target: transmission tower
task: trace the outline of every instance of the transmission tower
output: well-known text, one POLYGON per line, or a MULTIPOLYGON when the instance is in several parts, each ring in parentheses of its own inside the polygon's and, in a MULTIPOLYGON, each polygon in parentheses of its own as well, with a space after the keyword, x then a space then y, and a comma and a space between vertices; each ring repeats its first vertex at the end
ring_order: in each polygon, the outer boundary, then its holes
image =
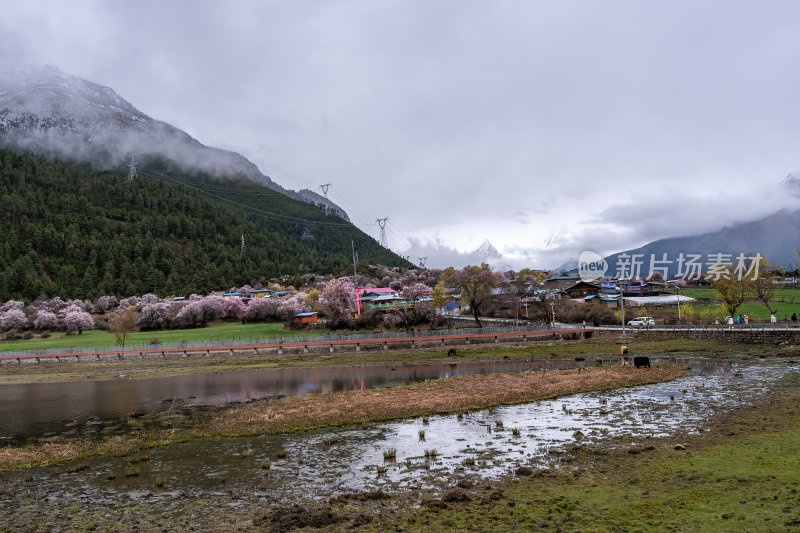
POLYGON ((381 231, 380 236, 380 245, 388 249, 388 244, 386 236, 386 231, 385 231, 387 220, 388 222, 388 217, 380 219, 376 219, 381 231))
POLYGON ((128 176, 130 181, 136 178, 137 178, 136 162, 135 161, 133 155, 131 155, 131 157, 129 165, 129 174, 128 176))
POLYGON ((325 216, 326 214, 327 217, 329 208, 327 194, 328 196, 328 190, 331 185, 330 181, 329 183, 320 185, 319 187, 320 189, 323 193, 325 199, 324 206, 325 216))
POLYGON ((418 257, 419 263, 420 268, 425 268, 425 264, 427 259, 427 256, 423 257, 418 257))

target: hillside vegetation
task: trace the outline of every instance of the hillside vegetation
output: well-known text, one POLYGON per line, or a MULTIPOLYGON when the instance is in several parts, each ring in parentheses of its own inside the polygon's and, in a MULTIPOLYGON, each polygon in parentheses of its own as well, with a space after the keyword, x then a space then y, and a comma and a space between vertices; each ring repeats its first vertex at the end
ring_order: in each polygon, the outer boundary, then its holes
POLYGON ((0 219, 4 233, 0 246, 0 302, 11 298, 31 300, 43 294, 74 298, 96 298, 105 294, 123 296, 153 292, 164 295, 201 293, 247 284, 262 284, 271 278, 316 273, 345 273, 351 264, 351 238, 359 252, 361 263, 377 263, 392 266, 411 266, 405 260, 380 246, 374 239, 338 217, 327 215, 314 206, 296 201, 241 178, 215 181, 206 176, 184 176, 154 172, 134 180, 113 172, 91 172, 31 155, 0 150, 0 219), (241 247, 242 234, 245 240, 244 253, 241 247))

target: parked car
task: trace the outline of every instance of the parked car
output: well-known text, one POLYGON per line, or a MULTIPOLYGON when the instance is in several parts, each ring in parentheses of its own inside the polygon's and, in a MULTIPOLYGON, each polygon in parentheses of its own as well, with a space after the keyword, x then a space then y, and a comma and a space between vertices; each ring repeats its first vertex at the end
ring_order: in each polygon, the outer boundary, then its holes
POLYGON ((640 327, 645 326, 655 326, 655 320, 651 317, 643 316, 641 317, 637 317, 632 320, 628 321, 628 326, 636 326, 640 327))

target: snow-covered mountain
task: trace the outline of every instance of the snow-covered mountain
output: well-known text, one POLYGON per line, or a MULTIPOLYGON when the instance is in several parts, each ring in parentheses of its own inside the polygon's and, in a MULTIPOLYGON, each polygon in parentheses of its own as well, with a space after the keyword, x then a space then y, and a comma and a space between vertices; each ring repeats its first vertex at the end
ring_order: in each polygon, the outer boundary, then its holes
POLYGON ((482 243, 475 251, 474 253, 485 259, 497 259, 502 258, 502 254, 494 247, 488 239, 485 239, 482 243))
MULTIPOLYGON (((283 188, 261 172, 254 164, 240 154, 203 145, 185 132, 167 123, 153 119, 119 96, 114 90, 68 74, 53 66, 28 66, 0 70, 0 146, 20 150, 25 150, 72 162, 84 164, 96 169, 120 168, 132 157, 145 165, 150 161, 167 161, 185 171, 201 171, 213 176, 225 177, 242 176, 295 199, 317 204, 307 195, 283 188)), ((337 213, 346 216, 341 208, 331 203, 337 213)))

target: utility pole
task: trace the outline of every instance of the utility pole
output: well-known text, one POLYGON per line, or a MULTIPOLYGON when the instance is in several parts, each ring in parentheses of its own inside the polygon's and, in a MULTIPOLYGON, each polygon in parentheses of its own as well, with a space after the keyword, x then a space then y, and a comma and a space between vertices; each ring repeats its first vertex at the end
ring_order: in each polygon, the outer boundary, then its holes
POLYGON ((325 199, 324 206, 324 210, 326 217, 328 214, 329 209, 327 196, 328 194, 328 189, 329 189, 331 185, 330 181, 329 183, 320 185, 319 187, 322 191, 325 199))
POLYGON ((128 166, 129 170, 128 178, 131 180, 137 178, 136 163, 132 154, 131 157, 130 162, 128 166))
POLYGON ((380 219, 376 219, 381 231, 380 236, 380 242, 379 240, 381 246, 388 249, 388 243, 386 238, 386 234, 385 230, 388 219, 387 217, 380 219))

